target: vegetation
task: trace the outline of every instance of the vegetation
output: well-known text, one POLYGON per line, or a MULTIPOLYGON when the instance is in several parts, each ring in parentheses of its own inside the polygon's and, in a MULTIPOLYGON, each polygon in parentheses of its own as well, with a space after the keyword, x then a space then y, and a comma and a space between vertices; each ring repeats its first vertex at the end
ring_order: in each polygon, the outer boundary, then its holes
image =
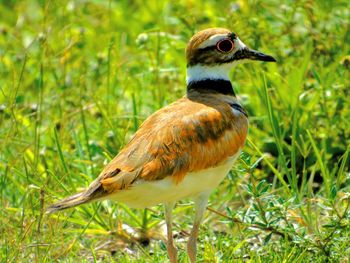
MULTIPOLYGON (((250 116, 250 133, 244 152, 226 179, 213 193, 200 235, 199 262, 348 262, 350 258, 350 176, 349 172, 350 130, 350 58, 349 1, 302 0, 298 1, 257 0, 225 1, 161 1, 35 0, 21 1, 0 1, 0 237, 0 254, 3 262, 165 262, 167 258, 164 240, 164 219, 162 206, 134 211, 123 204, 109 202, 95 203, 48 216, 44 212, 48 205, 87 186, 99 173, 104 165, 123 147, 142 121, 154 111, 185 94, 185 67, 184 49, 189 38, 197 30, 215 26, 231 28, 249 46, 278 58, 277 64, 254 62, 236 67, 230 75, 235 89, 250 116)), ((182 262, 186 262, 185 240, 192 223, 193 212, 190 200, 183 200, 175 208, 176 240, 182 262)))

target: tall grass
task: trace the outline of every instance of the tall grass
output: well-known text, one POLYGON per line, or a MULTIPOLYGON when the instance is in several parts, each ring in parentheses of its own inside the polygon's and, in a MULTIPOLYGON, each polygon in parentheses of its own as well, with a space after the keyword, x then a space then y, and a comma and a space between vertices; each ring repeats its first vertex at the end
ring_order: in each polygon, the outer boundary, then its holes
MULTIPOLYGON (((140 210, 129 209, 125 204, 108 202, 91 204, 46 217, 44 211, 48 204, 87 186, 130 138, 144 119, 156 110, 183 96, 185 89, 185 66, 184 49, 189 38, 196 30, 216 26, 231 28, 248 46, 275 56, 279 62, 275 64, 252 63, 235 67, 231 77, 235 90, 250 115, 249 138, 240 159, 225 180, 212 194, 208 211, 200 233, 199 261, 237 262, 348 262, 350 257, 349 162, 350 140, 349 79, 349 10, 347 1, 239 1, 230 3, 226 1, 100 1, 0 1, 0 190, 1 194, 0 229, 0 253, 3 262, 81 262, 165 262, 167 257, 164 241, 164 214, 161 206, 140 210)), ((187 262, 184 239, 191 225, 193 213, 190 200, 183 200, 175 208, 176 243, 180 248, 180 261, 187 262)))

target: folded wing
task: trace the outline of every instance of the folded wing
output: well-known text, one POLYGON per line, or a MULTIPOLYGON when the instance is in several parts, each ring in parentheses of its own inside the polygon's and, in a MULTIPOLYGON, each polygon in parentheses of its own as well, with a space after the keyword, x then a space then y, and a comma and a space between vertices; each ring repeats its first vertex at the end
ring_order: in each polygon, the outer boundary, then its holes
POLYGON ((202 96, 200 101, 186 98, 181 99, 155 113, 146 120, 131 140, 124 148, 105 168, 98 177, 85 192, 79 194, 61 201, 52 207, 56 211, 94 200, 107 198, 111 194, 128 188, 142 181, 160 180, 169 176, 173 179, 174 183, 179 183, 188 173, 216 166, 231 156, 235 155, 243 146, 246 138, 248 124, 245 114, 234 114, 228 103, 221 103, 213 98, 206 98, 202 96), (79 199, 74 200, 75 196, 79 199))

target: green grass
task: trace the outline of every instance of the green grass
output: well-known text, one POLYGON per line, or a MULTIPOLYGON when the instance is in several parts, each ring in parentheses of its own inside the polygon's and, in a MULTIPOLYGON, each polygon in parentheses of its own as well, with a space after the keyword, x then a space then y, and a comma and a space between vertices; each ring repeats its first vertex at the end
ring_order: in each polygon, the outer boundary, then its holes
MULTIPOLYGON (((161 206, 145 210, 133 210, 122 204, 107 202, 91 204, 48 216, 43 213, 50 203, 84 188, 96 177, 103 167, 125 144, 143 120, 156 110, 183 96, 185 89, 185 68, 184 49, 189 38, 199 29, 216 26, 231 28, 248 46, 272 55, 279 61, 275 64, 254 62, 236 67, 231 74, 234 87, 250 116, 249 138, 240 159, 226 179, 213 193, 210 200, 210 209, 201 228, 198 258, 200 262, 348 262, 350 258, 350 176, 349 172, 350 130, 350 58, 349 7, 347 1, 237 1, 101 1, 94 0, 66 1, 15 1, 0 1, 0 188, 1 196, 0 219, 0 254, 3 262, 164 262, 167 258, 164 240, 164 218, 161 206)), ((183 200, 175 209, 175 229, 181 262, 187 262, 184 239, 191 226, 193 213, 190 200, 183 200)))

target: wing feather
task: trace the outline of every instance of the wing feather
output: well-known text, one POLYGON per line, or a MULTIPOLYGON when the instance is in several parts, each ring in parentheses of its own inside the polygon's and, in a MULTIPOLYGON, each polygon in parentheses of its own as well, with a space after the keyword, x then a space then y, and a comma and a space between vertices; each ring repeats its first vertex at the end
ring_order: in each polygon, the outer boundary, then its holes
POLYGON ((188 172, 193 172, 216 166, 235 154, 243 147, 247 133, 248 123, 245 114, 234 114, 227 100, 214 95, 202 96, 197 97, 183 98, 151 115, 142 125, 131 140, 123 149, 104 169, 99 176, 85 191, 67 198, 51 206, 48 211, 53 212, 96 200, 101 200, 114 193, 128 188, 142 180, 160 180, 170 175, 175 183, 181 182, 188 172))
POLYGON ((219 103, 211 98, 205 100, 197 101, 184 98, 157 112, 145 121, 133 138, 102 172, 97 180, 101 183, 104 190, 109 193, 127 188, 139 180, 159 180, 171 175, 176 183, 180 182, 188 172, 197 171, 215 166, 237 153, 244 144, 247 132, 247 118, 243 115, 234 114, 228 103, 219 103), (121 171, 113 175, 114 170, 121 171))

